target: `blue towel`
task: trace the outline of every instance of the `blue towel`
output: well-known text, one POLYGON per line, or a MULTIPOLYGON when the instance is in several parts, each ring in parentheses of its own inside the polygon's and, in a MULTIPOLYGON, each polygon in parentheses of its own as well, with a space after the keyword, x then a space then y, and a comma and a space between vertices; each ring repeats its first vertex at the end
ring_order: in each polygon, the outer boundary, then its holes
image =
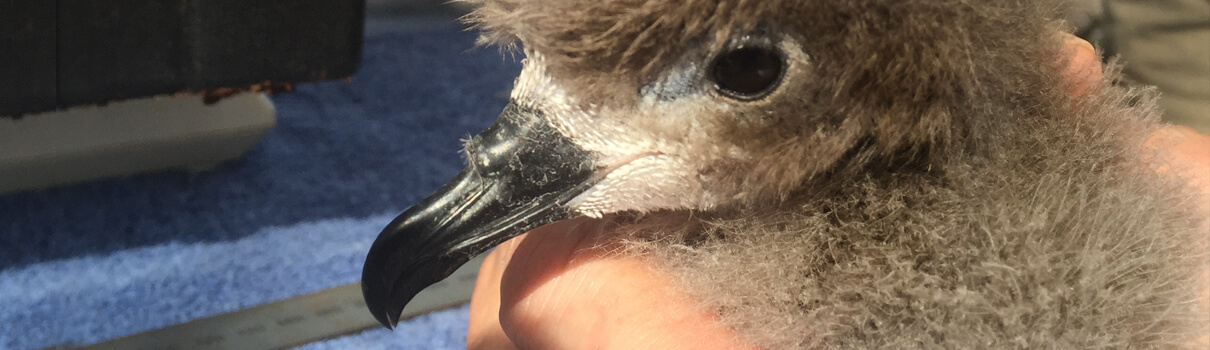
MULTIPOLYGON (((501 57, 495 49, 472 49, 475 34, 451 28, 378 33, 366 38, 362 68, 350 81, 301 85, 295 92, 273 96, 280 122, 244 159, 205 173, 167 172, 121 178, 73 186, 0 196, 0 343, 4 349, 33 349, 61 344, 89 344, 357 281, 366 251, 378 232, 400 211, 438 187, 463 167, 458 141, 488 126, 506 102, 503 95, 520 69, 518 63, 501 57)), ((411 319, 394 333, 381 329, 305 346, 312 349, 424 349, 465 348, 466 306, 411 319)))

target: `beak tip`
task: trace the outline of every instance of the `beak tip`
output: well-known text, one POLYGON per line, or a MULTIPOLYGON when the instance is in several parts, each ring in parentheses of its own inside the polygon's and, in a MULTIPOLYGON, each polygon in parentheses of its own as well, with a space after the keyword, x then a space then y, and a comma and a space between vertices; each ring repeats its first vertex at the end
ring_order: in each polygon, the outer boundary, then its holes
POLYGON ((363 298, 368 310, 378 323, 391 330, 397 326, 399 317, 403 310, 396 310, 382 297, 378 293, 374 293, 370 287, 363 280, 362 284, 363 294, 363 298))
POLYGON ((394 330, 398 324, 398 317, 391 317, 392 314, 398 315, 398 313, 393 313, 388 310, 379 309, 381 310, 375 310, 374 314, 375 318, 381 325, 390 330, 394 330))
POLYGON ((390 317, 390 313, 385 313, 380 316, 382 317, 378 319, 381 324, 389 330, 393 330, 397 327, 398 323, 397 317, 390 317))
POLYGON ((398 315, 401 313, 394 313, 389 310, 383 309, 371 309, 372 314, 379 324, 390 330, 394 330, 398 324, 398 316, 391 316, 394 315, 398 315))

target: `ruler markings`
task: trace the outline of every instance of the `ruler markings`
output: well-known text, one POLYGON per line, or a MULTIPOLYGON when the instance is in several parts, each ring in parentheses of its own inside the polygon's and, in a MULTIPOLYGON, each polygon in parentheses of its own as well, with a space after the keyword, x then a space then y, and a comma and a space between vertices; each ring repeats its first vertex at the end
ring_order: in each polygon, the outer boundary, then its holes
MULTIPOLYGON (((200 319, 81 347, 82 350, 251 350, 283 349, 354 333, 380 326, 366 308, 359 283, 352 283, 312 293, 200 319)), ((448 277, 418 294, 403 312, 403 318, 409 318, 463 304, 469 301, 483 255, 472 260, 448 277)), ((63 349, 71 346, 57 346, 46 349, 63 349)))

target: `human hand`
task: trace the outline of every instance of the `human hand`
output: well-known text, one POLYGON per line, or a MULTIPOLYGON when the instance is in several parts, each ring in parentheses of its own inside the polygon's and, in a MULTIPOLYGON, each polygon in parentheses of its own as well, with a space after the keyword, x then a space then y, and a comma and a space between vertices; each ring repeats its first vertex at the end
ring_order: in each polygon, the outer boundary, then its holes
MULTIPOLYGON (((692 298, 656 274, 648 262, 636 257, 612 254, 603 242, 609 233, 601 221, 581 218, 551 224, 515 238, 497 247, 483 263, 471 303, 470 322, 467 339, 468 349, 746 349, 738 335, 716 324, 713 314, 698 307, 692 298)), ((1171 167, 1159 171, 1174 171, 1210 194, 1210 137, 1187 128, 1168 127, 1155 134, 1151 143, 1171 157, 1171 167)), ((1070 54, 1061 71, 1070 83, 1068 92, 1075 96, 1084 96, 1099 86, 1102 72, 1097 53, 1087 42, 1067 34, 1070 54)), ((1210 307, 1210 292, 1204 300, 1210 307)))
MULTIPOLYGON (((1162 174, 1170 174, 1178 176, 1206 195, 1210 196, 1210 135, 1202 134, 1191 128, 1184 126, 1165 126, 1153 133, 1144 144, 1147 150, 1154 150, 1160 159, 1151 159, 1156 171, 1162 174)), ((1089 42, 1070 34, 1062 33, 1069 61, 1055 63, 1068 83, 1067 92, 1076 97, 1085 96, 1098 87, 1103 79, 1103 74, 1098 54, 1089 42)), ((1203 204, 1210 210, 1210 197, 1203 204)))
POLYGON ((714 324, 712 313, 697 308, 691 299, 655 274, 644 260, 628 256, 611 254, 604 242, 608 234, 603 221, 580 218, 547 225, 506 242, 495 249, 483 263, 471 304, 467 349, 744 349, 735 334, 714 324))

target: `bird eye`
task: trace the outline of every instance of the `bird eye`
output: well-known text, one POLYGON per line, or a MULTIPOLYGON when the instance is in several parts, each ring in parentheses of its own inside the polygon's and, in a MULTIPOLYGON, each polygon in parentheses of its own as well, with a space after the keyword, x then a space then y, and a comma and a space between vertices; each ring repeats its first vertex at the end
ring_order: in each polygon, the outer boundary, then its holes
POLYGON ((784 69, 784 60, 778 52, 772 49, 763 47, 740 47, 720 55, 714 62, 712 71, 713 79, 719 91, 731 97, 744 100, 750 100, 762 97, 771 92, 781 79, 784 69))

